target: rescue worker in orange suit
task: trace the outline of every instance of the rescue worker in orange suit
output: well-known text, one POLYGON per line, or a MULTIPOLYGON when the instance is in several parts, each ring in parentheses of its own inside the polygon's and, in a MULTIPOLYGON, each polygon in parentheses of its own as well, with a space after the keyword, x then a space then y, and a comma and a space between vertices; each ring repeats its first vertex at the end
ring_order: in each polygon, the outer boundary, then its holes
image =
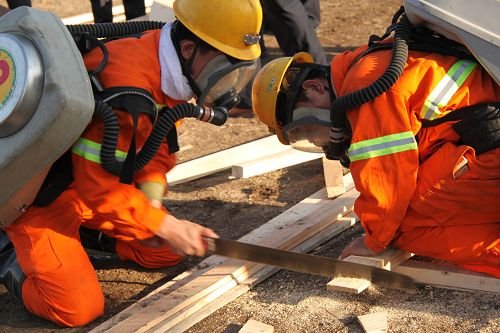
MULTIPOLYGON (((165 174, 177 163, 164 139, 157 153, 147 165, 134 174, 132 184, 120 183, 119 177, 108 172, 101 167, 99 156, 103 134, 103 121, 93 120, 72 148, 73 182, 55 200, 45 207, 30 206, 22 216, 0 233, 0 279, 17 298, 22 301, 29 312, 63 326, 71 327, 85 325, 103 314, 104 298, 92 265, 80 241, 78 229, 82 226, 99 231, 116 241, 115 250, 120 259, 133 261, 147 268, 169 267, 178 264, 184 255, 203 256, 206 250, 205 237, 218 237, 210 228, 171 216, 161 204, 166 184, 165 174)), ((240 90, 256 72, 255 60, 260 56, 259 35, 262 19, 262 11, 259 0, 177 0, 173 7, 177 20, 167 24, 161 29, 147 31, 139 36, 114 40, 106 43, 109 61, 97 78, 104 87, 137 87, 150 94, 156 103, 171 107, 204 94, 206 100, 234 87, 234 81, 221 74, 225 73, 241 79, 240 90), (211 82, 216 82, 214 91, 206 93, 211 82)), ((152 130, 153 125, 148 114, 141 113, 135 125, 130 113, 116 109, 120 125, 116 156, 125 157, 135 134, 136 147, 141 148, 152 130)), ((85 55, 84 60, 87 68, 96 68, 102 59, 102 51, 97 48, 85 55)))
MULTIPOLYGON (((418 52, 410 48, 406 64, 403 62, 401 75, 389 89, 372 99, 346 112, 344 144, 347 150, 342 165, 349 166, 356 188, 360 193, 354 207, 366 234, 356 239, 344 249, 341 258, 351 255, 373 256, 388 248, 397 248, 420 255, 447 261, 468 269, 500 277, 500 251, 499 247, 500 225, 500 142, 498 126, 500 87, 478 62, 422 50, 418 52), (488 116, 478 123, 459 118, 465 114, 487 112, 488 116), (434 126, 428 126, 435 118, 448 119, 434 126), (463 130, 473 129, 473 143, 463 130)), ((257 117, 274 132, 282 143, 304 151, 328 152, 330 148, 335 101, 348 94, 368 87, 380 77, 391 61, 391 50, 385 49, 368 52, 368 46, 334 56, 329 67, 316 64, 308 53, 299 53, 292 57, 278 58, 269 63, 259 71, 253 84, 253 109, 257 117)))

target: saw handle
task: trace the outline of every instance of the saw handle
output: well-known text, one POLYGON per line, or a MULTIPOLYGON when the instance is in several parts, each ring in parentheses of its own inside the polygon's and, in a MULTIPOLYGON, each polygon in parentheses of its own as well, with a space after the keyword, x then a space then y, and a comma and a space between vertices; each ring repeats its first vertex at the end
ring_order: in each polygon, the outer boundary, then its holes
POLYGON ((203 237, 205 241, 207 246, 207 250, 210 252, 214 253, 216 249, 215 239, 213 238, 207 237, 203 237))

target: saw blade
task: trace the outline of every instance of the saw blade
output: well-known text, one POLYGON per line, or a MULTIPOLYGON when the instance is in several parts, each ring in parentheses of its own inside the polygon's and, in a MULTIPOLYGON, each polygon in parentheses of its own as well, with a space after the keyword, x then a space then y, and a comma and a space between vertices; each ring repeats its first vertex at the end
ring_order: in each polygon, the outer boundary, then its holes
POLYGON ((293 271, 324 276, 331 278, 342 276, 347 277, 366 279, 374 283, 385 287, 409 290, 414 290, 416 286, 414 281, 411 277, 379 268, 371 266, 348 262, 325 257, 293 252, 235 241, 219 238, 214 239, 208 238, 208 249, 215 254, 228 257, 264 264, 270 265, 293 271))

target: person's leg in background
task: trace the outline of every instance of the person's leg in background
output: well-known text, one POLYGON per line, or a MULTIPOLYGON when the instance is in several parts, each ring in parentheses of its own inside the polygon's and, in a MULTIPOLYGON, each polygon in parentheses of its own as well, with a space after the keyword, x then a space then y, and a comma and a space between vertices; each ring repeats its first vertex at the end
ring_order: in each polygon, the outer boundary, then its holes
MULTIPOLYGON (((319 24, 320 20, 320 4, 319 0, 262 0, 261 4, 263 8, 264 16, 263 29, 268 30, 275 35, 280 47, 286 56, 292 56, 298 52, 303 51, 310 53, 318 64, 327 65, 327 60, 323 49, 316 34, 315 29, 319 24)), ((240 94, 241 98, 241 102, 229 112, 231 117, 248 117, 252 115, 251 90, 253 80, 251 80, 240 94)), ((265 64, 267 54, 262 32, 261 45, 262 52, 261 61, 261 65, 265 64)))
POLYGON ((27 6, 31 7, 32 5, 31 0, 7 0, 7 2, 9 9, 13 9, 22 6, 27 6))
POLYGON ((143 16, 146 14, 145 9, 145 5, 144 0, 123 0, 123 4, 125 12, 126 20, 130 20, 139 17, 143 16))
POLYGON ((291 56, 301 51, 306 51, 312 55, 316 63, 320 64, 327 65, 326 57, 317 35, 315 29, 319 23, 320 15, 319 11, 320 7, 319 0, 266 0, 261 2, 266 19, 272 32, 275 36, 281 49, 282 49, 286 56, 291 56))
POLYGON ((112 1, 110 0, 90 0, 91 2, 92 13, 93 13, 95 23, 102 23, 111 22, 113 21, 112 6, 112 1))

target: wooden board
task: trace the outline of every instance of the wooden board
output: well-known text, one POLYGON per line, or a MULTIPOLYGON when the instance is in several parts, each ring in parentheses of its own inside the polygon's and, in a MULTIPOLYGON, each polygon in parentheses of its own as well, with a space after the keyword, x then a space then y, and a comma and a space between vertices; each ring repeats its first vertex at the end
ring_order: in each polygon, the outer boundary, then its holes
POLYGON ((325 183, 328 198, 333 198, 346 192, 346 188, 343 179, 343 169, 339 161, 334 160, 330 160, 323 156, 322 160, 324 173, 325 183))
POLYGON ((232 166, 231 176, 235 178, 247 178, 268 172, 277 170, 294 165, 321 158, 323 154, 310 153, 304 152, 289 148, 290 149, 274 154, 270 155, 250 161, 232 166))
POLYGON ((364 315, 358 316, 357 318, 365 333, 384 333, 388 331, 387 313, 383 312, 376 313, 372 313, 364 315))
POLYGON ((221 151, 212 154, 179 164, 167 173, 167 180, 170 185, 174 185, 196 179, 224 170, 229 169, 234 165, 243 163, 265 156, 291 149, 288 146, 281 144, 275 135, 273 135, 244 144, 221 151))
MULTIPOLYGON (((242 295, 256 285, 280 270, 271 266, 265 266, 260 270, 249 278, 223 295, 201 309, 193 313, 187 319, 168 329, 169 333, 181 333, 188 329, 197 323, 232 301, 242 295)), ((296 252, 305 253, 309 252, 321 244, 322 244, 339 234, 356 223, 358 218, 352 213, 350 213, 340 219, 334 224, 326 228, 320 233, 316 234, 291 250, 296 252)))
MULTIPOLYGON (((412 254, 398 249, 387 249, 377 256, 369 257, 351 255, 342 260, 357 263, 372 266, 389 270, 412 256, 412 254)), ((371 284, 371 282, 365 279, 339 277, 330 281, 327 285, 327 290, 345 292, 357 294, 368 288, 371 284)))
POLYGON ((327 285, 327 290, 331 291, 348 292, 346 293, 358 294, 368 288, 371 284, 370 280, 356 278, 342 277, 337 277, 330 281, 327 285))
POLYGON ((249 319, 245 324, 239 331, 239 333, 273 333, 274 331, 274 327, 270 325, 257 321, 253 319, 249 319))
MULTIPOLYGON (((152 301, 144 308, 136 308, 136 312, 120 313, 112 326, 103 323, 91 332, 163 332, 181 323, 204 307, 211 304, 215 300, 265 267, 264 265, 243 262, 231 259, 211 269, 175 290, 167 294, 161 293, 162 297, 152 301)), ((292 249, 316 234, 321 233, 329 227, 336 224, 336 220, 351 209, 354 201, 358 194, 354 189, 334 201, 323 200, 319 202, 323 209, 315 210, 310 214, 305 216, 286 228, 279 230, 273 234, 267 233, 253 243, 270 246, 287 250, 292 249)))
POLYGON ((387 249, 377 256, 369 257, 351 255, 344 259, 346 261, 372 266, 389 270, 410 258, 413 254, 408 252, 397 249, 387 249))
POLYGON ((422 283, 444 288, 463 290, 470 290, 500 293, 500 279, 484 274, 478 273, 460 268, 449 264, 442 264, 417 261, 413 260, 409 260, 393 268, 392 270, 412 277, 418 283, 422 283))

